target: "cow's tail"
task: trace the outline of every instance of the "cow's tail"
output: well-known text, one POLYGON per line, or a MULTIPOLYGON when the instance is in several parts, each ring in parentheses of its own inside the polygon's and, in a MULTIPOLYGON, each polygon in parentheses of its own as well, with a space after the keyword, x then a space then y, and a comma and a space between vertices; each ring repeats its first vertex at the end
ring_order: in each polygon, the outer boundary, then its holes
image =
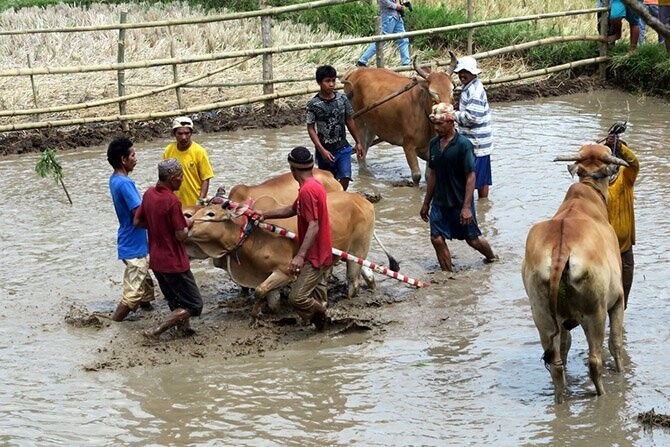
POLYGON ((378 237, 375 230, 374 232, 373 230, 373 236, 374 238, 388 258, 389 266, 390 270, 397 272, 399 271, 399 263, 388 251, 382 243, 378 237))
MULTIPOLYGON (((552 251, 550 272, 549 279, 549 297, 550 311, 554 324, 555 328, 549 340, 549 347, 546 349, 542 358, 547 369, 552 362, 555 356, 554 346, 555 346, 554 340, 560 333, 560 329, 558 321, 558 307, 559 295, 562 289, 561 286, 562 279, 569 271, 569 257, 570 253, 568 247, 566 247, 561 238, 559 242, 552 251)), ((558 233, 561 237, 564 229, 561 228, 558 233)))

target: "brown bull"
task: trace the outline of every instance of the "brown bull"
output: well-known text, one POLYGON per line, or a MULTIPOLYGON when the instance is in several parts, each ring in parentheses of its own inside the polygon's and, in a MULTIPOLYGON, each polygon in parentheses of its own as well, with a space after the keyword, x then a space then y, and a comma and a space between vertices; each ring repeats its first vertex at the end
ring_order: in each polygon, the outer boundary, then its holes
MULTIPOLYGON (((255 310, 259 308, 265 297, 270 291, 281 288, 295 279, 288 271, 289 265, 298 250, 298 242, 255 227, 243 241, 241 237, 241 230, 245 222, 246 217, 236 217, 233 211, 227 210, 218 205, 212 205, 196 211, 189 239, 206 255, 215 259, 215 265, 226 268, 233 280, 242 286, 254 288, 257 300, 255 310), (217 265, 217 260, 225 265, 217 265)), ((340 191, 328 193, 328 205, 333 246, 364 259, 368 253, 374 228, 375 215, 373 206, 364 198, 357 194, 340 191)), ((348 297, 353 297, 357 293, 361 274, 361 265, 351 262, 347 262, 348 297)), ((254 204, 254 208, 260 211, 278 208, 278 204, 272 197, 262 197, 254 204)), ((296 232, 297 219, 294 217, 289 219, 268 220, 267 223, 274 223, 291 231, 296 232)), ((371 288, 375 286, 374 277, 370 274, 363 277, 371 288)))
MULTIPOLYGON (((452 103, 453 87, 451 77, 457 61, 455 55, 451 52, 451 64, 447 72, 432 71, 422 69, 414 57, 414 67, 417 73, 421 77, 416 86, 360 114, 355 120, 364 150, 363 160, 375 138, 395 145, 402 146, 415 184, 419 183, 421 176, 417 157, 427 160, 429 152, 429 142, 435 132, 428 116, 434 103, 443 102, 452 103)), ((355 111, 360 111, 400 91, 413 81, 402 75, 383 68, 366 68, 360 67, 344 77, 344 90, 350 100, 355 111)))
POLYGON ((579 182, 570 186, 563 202, 552 219, 534 224, 528 233, 522 269, 523 282, 529 298, 534 321, 544 350, 543 360, 550 371, 555 389, 555 399, 562 403, 565 385, 564 368, 571 342, 570 330, 580 324, 585 333, 589 349, 589 374, 599 395, 605 394, 602 382, 602 346, 604 342, 607 314, 610 320, 609 348, 618 371, 622 371, 623 289, 621 277, 621 262, 616 234, 609 223, 607 210, 608 180, 620 165, 626 165, 625 161, 612 157, 610 149, 603 145, 591 144, 582 147, 575 157, 559 157, 554 161, 576 161, 568 170, 579 177, 579 182))

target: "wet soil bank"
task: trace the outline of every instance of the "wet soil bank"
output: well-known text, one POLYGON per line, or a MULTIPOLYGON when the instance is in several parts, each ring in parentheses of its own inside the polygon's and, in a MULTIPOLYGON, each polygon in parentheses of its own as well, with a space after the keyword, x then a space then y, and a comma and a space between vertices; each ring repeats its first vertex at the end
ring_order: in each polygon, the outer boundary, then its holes
MULTIPOLYGON (((56 128, 8 132, 0 134, 0 148, 2 155, 27 153, 41 151, 47 148, 68 149, 104 145, 112 139, 125 134, 118 123, 108 123, 56 128)), ((201 113, 193 117, 197 130, 208 133, 253 128, 277 128, 290 125, 299 125, 304 123, 304 106, 283 109, 274 114, 267 114, 253 110, 249 105, 228 109, 201 113)), ((616 88, 614 85, 597 77, 582 77, 573 79, 551 79, 531 84, 492 86, 487 89, 490 102, 508 102, 563 95, 600 89, 616 88)), ((125 135, 139 143, 159 138, 167 138, 170 134, 170 119, 155 121, 133 122, 125 135)))

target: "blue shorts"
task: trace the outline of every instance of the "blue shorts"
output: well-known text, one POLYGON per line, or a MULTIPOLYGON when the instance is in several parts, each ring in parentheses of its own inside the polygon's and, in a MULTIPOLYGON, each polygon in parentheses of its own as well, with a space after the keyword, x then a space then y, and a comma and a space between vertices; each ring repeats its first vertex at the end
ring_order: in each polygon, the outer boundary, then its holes
POLYGON ((351 160, 352 146, 347 146, 338 151, 330 151, 335 158, 333 163, 324 160, 320 152, 316 149, 316 160, 319 169, 330 171, 334 176, 338 180, 345 178, 352 180, 351 169, 351 160))
POLYGON ((485 156, 475 158, 475 176, 476 174, 475 188, 477 189, 481 188, 486 185, 492 185, 491 165, 490 160, 490 154, 485 156))
POLYGON ((471 206, 471 210, 473 217, 473 222, 469 224, 465 225, 460 224, 460 216, 461 208, 443 207, 433 204, 432 203, 429 215, 430 231, 431 237, 442 236, 448 240, 456 239, 461 240, 471 240, 476 239, 481 236, 481 232, 478 227, 475 212, 474 202, 471 206))

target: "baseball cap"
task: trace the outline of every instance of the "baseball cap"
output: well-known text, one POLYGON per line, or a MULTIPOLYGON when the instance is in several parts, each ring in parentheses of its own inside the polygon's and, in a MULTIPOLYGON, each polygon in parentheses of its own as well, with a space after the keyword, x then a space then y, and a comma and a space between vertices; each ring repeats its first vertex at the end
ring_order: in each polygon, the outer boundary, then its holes
POLYGON ((188 117, 182 116, 183 117, 178 117, 173 119, 172 130, 176 129, 180 127, 186 127, 192 129, 194 128, 192 120, 188 117))

